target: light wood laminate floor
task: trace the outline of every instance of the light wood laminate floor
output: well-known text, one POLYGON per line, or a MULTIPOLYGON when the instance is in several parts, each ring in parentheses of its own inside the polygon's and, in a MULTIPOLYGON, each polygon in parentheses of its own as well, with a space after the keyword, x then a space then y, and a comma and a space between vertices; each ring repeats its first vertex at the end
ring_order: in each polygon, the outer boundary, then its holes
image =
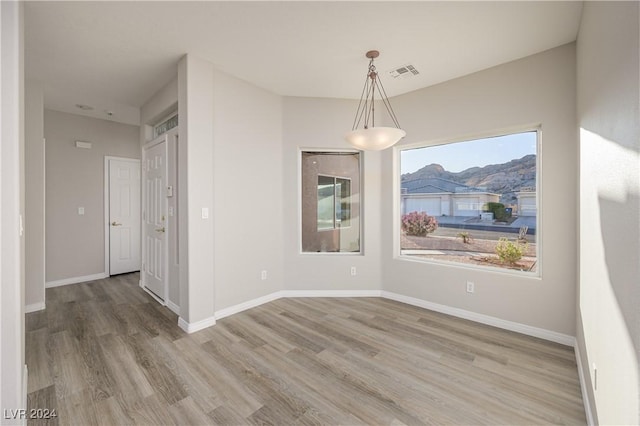
POLYGON ((27 314, 26 355, 29 371, 28 408, 55 409, 58 415, 50 424, 180 424, 235 424, 341 424, 348 425, 371 424, 467 424, 586 424, 573 348, 567 347, 380 298, 351 298, 281 299, 221 320, 215 326, 188 336, 178 327, 176 315, 158 304, 138 287, 139 274, 129 274, 92 282, 47 289, 46 310, 27 314))

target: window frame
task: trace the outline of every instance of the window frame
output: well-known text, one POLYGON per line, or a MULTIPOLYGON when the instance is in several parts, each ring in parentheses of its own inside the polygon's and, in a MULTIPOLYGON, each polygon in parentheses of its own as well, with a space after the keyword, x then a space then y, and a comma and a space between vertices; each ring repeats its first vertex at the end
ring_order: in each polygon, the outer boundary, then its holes
POLYGON ((179 118, 179 114, 177 110, 167 115, 162 119, 152 126, 152 130, 153 140, 160 136, 179 126, 178 121, 176 121, 176 125, 170 128, 165 129, 163 132, 159 133, 158 132, 159 127, 164 124, 175 118, 179 118))
MULTIPOLYGON (((352 179, 351 178, 334 175, 317 174, 319 179, 321 177, 333 179, 333 195, 334 199, 333 206, 333 228, 317 228, 318 232, 328 231, 332 231, 338 229, 347 229, 351 228, 351 213, 349 215, 349 226, 342 226, 342 219, 338 219, 338 211, 336 207, 338 201, 337 189, 338 185, 337 180, 349 181, 349 197, 351 197, 351 184, 352 179)), ((351 206, 351 202, 349 202, 349 206, 351 206)), ((343 199, 340 197, 340 201, 343 199)), ((351 212, 351 208, 348 210, 351 212)))
MULTIPOLYGON (((365 195, 364 191, 365 187, 364 180, 364 151, 347 148, 316 148, 298 147, 297 158, 297 227, 298 233, 297 237, 298 255, 305 256, 364 256, 365 252, 364 245, 365 241, 364 234, 364 227, 365 195), (359 154, 358 158, 359 176, 359 202, 360 206, 359 211, 359 239, 360 243, 358 252, 307 252, 303 251, 302 242, 303 227, 302 220, 302 161, 303 153, 332 153, 359 154)), ((353 218, 353 210, 351 210, 351 218, 353 218)), ((349 228, 353 227, 350 224, 349 228)))
POLYGON ((393 188, 392 192, 393 202, 392 226, 393 234, 393 259, 403 261, 454 268, 471 271, 497 273, 526 278, 541 280, 543 275, 543 232, 544 220, 542 196, 544 190, 542 177, 543 149, 543 129, 540 123, 518 126, 495 130, 429 140, 407 144, 393 146, 393 188), (401 184, 401 151, 451 144, 489 138, 506 136, 528 132, 536 132, 536 207, 537 211, 536 220, 536 260, 537 264, 536 271, 522 271, 486 265, 477 265, 451 261, 426 258, 420 258, 410 255, 402 255, 401 250, 401 231, 400 226, 402 214, 401 207, 401 197, 402 193, 401 184))

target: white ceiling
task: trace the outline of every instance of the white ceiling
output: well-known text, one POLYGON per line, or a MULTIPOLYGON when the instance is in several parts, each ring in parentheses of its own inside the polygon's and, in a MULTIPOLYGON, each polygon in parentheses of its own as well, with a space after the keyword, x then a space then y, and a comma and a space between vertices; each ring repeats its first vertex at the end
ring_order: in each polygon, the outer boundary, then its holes
POLYGON ((389 97, 452 79, 574 41, 578 33, 582 2, 502 2, 345 2, 269 2, 183 2, 62 2, 25 2, 26 50, 27 77, 43 84, 46 106, 53 109, 106 118, 105 110, 114 111, 113 120, 137 124, 139 108, 177 73, 177 62, 187 52, 211 61, 217 68, 275 93, 290 96, 359 98, 368 62, 364 55, 367 50, 376 49, 382 53, 376 63, 389 97), (386 72, 406 64, 413 64, 421 74, 407 79, 393 79, 386 72), (74 104, 86 104, 94 107, 94 111, 82 112, 74 104))

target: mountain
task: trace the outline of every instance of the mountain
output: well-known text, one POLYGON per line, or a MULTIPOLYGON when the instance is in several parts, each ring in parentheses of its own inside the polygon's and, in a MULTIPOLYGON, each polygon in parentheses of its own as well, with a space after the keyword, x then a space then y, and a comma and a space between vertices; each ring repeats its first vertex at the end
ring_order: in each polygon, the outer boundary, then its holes
POLYGON ((427 165, 413 173, 408 173, 401 176, 402 182, 430 178, 439 178, 449 180, 464 185, 485 188, 489 192, 501 194, 500 202, 506 205, 517 203, 515 193, 524 187, 536 187, 536 155, 532 154, 501 164, 488 165, 483 167, 473 167, 460 172, 449 172, 442 166, 438 164, 427 165))

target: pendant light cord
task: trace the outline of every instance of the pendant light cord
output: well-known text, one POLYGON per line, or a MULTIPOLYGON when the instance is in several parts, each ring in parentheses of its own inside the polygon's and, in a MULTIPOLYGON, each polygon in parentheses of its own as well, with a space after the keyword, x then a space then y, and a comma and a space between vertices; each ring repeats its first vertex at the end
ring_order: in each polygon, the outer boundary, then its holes
POLYGON ((401 128, 396 115, 392 108, 384 87, 378 76, 374 62, 374 58, 371 58, 369 63, 368 70, 363 87, 355 118, 353 123, 352 130, 356 130, 364 118, 364 129, 369 128, 369 121, 374 128, 375 126, 375 107, 374 102, 375 88, 377 85, 380 97, 396 128, 401 128))

